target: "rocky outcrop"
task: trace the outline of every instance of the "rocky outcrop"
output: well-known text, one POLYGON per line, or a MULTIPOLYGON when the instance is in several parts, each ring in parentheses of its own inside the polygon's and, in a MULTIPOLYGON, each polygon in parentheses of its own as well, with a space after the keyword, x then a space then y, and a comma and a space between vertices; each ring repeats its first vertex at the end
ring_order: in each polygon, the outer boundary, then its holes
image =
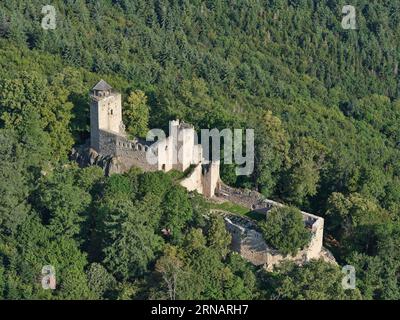
POLYGON ((121 158, 120 157, 110 156, 105 156, 98 154, 95 150, 91 148, 86 145, 74 147, 71 152, 70 156, 70 160, 76 161, 80 167, 85 167, 89 166, 96 165, 102 168, 105 175, 110 175, 114 173, 121 173, 127 170, 121 158))

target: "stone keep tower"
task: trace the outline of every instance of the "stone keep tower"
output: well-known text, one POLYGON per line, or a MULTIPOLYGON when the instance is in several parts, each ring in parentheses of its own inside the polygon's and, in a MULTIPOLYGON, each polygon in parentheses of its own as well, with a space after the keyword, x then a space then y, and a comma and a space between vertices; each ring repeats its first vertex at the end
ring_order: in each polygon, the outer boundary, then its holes
POLYGON ((170 135, 172 138, 175 145, 176 151, 177 161, 174 165, 174 169, 183 172, 193 164, 195 141, 195 132, 194 127, 186 123, 176 120, 170 122, 170 135))
POLYGON ((92 88, 90 110, 91 148, 95 149, 97 152, 101 153, 101 141, 102 137, 110 133, 118 135, 124 135, 124 128, 122 120, 121 94, 113 91, 111 86, 103 80, 101 80, 92 88))

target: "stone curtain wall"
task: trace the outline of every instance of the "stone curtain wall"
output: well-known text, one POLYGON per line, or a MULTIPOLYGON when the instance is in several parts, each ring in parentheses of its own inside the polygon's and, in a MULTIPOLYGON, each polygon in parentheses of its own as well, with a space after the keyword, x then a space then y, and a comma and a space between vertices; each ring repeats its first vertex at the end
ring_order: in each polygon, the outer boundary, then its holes
POLYGON ((207 197, 212 198, 215 194, 215 190, 217 190, 220 182, 219 175, 219 163, 214 162, 206 165, 200 163, 196 165, 196 166, 189 175, 180 182, 181 185, 188 189, 188 191, 192 191, 196 190, 198 193, 202 194, 207 197))
POLYGON ((180 183, 183 187, 184 187, 189 191, 196 191, 201 194, 203 193, 202 172, 202 165, 198 164, 187 177, 183 179, 180 183))
POLYGON ((321 251, 322 248, 315 245, 317 237, 315 233, 313 235, 309 245, 294 256, 284 256, 274 249, 268 246, 263 238, 262 233, 257 228, 254 223, 240 217, 227 214, 224 217, 226 228, 232 236, 231 249, 239 254, 254 265, 259 266, 264 266, 268 271, 272 270, 274 266, 285 260, 293 261, 298 264, 303 264, 311 259, 323 258, 326 253, 321 251))
MULTIPOLYGON (((311 259, 317 259, 321 257, 323 249, 323 235, 324 219, 320 217, 302 211, 302 213, 305 225, 311 229, 312 237, 308 246, 302 250, 295 256, 283 256, 278 251, 268 247, 264 240, 260 231, 255 223, 251 223, 246 219, 231 218, 233 216, 225 217, 226 226, 232 236, 232 249, 239 253, 246 259, 255 265, 264 265, 267 270, 272 270, 273 266, 279 263, 283 260, 292 260, 299 264, 302 264, 311 259)), ((221 199, 242 205, 251 210, 267 214, 269 210, 277 206, 282 207, 283 204, 266 199, 259 192, 233 188, 221 183, 217 196, 221 199)))
POLYGON ((71 155, 72 159, 77 160, 80 166, 97 165, 103 168, 106 175, 109 175, 113 173, 122 173, 128 171, 133 166, 139 167, 145 171, 153 171, 157 170, 157 165, 149 164, 146 157, 146 151, 150 147, 136 140, 128 140, 125 136, 116 134, 105 130, 99 130, 99 152, 91 148, 87 145, 75 148, 71 155))
POLYGON ((136 140, 130 140, 123 135, 119 135, 113 132, 104 130, 99 130, 100 134, 100 148, 99 153, 103 155, 120 156, 129 156, 134 151, 142 152, 144 153, 148 150, 148 146, 141 143, 136 140))
POLYGON ((98 153, 103 155, 104 156, 114 156, 116 153, 117 140, 117 136, 114 133, 103 130, 99 130, 98 132, 99 138, 99 148, 98 153))

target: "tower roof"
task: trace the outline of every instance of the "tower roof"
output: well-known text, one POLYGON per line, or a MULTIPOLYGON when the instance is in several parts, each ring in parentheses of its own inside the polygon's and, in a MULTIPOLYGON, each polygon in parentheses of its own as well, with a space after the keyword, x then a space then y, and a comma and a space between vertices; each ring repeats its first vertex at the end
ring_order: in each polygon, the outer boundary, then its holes
POLYGON ((102 79, 92 88, 92 90, 101 91, 107 91, 112 89, 112 87, 106 82, 102 79))

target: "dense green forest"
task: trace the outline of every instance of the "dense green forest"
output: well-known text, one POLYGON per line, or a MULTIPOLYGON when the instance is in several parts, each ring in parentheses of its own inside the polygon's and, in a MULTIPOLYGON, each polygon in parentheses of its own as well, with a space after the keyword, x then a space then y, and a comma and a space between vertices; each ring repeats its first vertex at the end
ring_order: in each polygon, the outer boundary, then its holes
POLYGON ((43 1, 2 0, 0 7, 0 299, 400 299, 400 74, 400 1, 379 0, 353 0, 352 5, 357 9, 357 30, 343 30, 341 25, 343 0, 99 0, 51 1, 57 10, 56 30, 44 30, 41 26, 43 1), (313 261, 301 267, 286 263, 273 272, 260 271, 229 250, 229 236, 220 217, 207 215, 209 204, 201 197, 178 186, 174 173, 146 173, 133 169, 126 174, 104 177, 99 167, 80 168, 67 159, 73 144, 82 144, 89 136, 89 90, 102 77, 123 94, 126 105, 148 106, 137 132, 143 132, 146 127, 166 128, 169 119, 178 117, 200 128, 254 128, 256 133, 256 168, 250 177, 235 176, 233 165, 222 166, 222 181, 233 186, 256 189, 267 197, 325 217, 325 246, 331 250, 340 265, 353 265, 356 270, 356 290, 343 290, 341 268, 319 261, 313 261), (40 282, 41 268, 49 264, 56 268, 57 290, 43 290, 40 282), (179 231, 169 238, 159 231, 167 226, 179 231))

